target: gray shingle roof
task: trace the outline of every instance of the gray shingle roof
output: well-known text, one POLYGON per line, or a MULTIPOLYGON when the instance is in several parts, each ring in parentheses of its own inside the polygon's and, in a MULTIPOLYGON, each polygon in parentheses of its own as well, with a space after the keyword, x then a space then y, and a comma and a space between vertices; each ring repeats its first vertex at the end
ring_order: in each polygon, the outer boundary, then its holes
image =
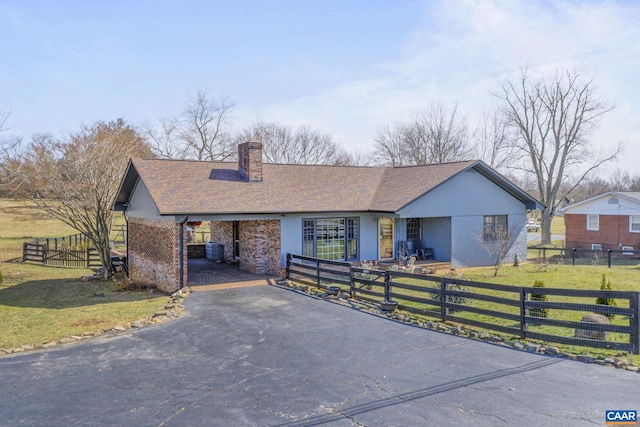
POLYGON ((247 182, 239 175, 237 163, 134 158, 131 162, 124 178, 115 205, 128 202, 138 178, 144 181, 161 215, 194 214, 273 213, 304 212, 377 211, 394 212, 465 169, 481 165, 485 171, 491 169, 478 161, 468 161, 408 167, 351 167, 335 166, 263 164, 263 182, 247 182))

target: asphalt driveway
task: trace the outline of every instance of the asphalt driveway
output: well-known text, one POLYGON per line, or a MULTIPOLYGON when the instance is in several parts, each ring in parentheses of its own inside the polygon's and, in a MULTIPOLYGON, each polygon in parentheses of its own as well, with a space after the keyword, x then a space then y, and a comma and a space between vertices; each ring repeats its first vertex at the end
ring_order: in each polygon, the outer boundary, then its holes
POLYGON ((295 426, 310 425, 363 426, 534 425, 565 426, 604 425, 605 409, 640 409, 640 374, 524 352, 408 326, 270 285, 193 293, 186 299, 184 317, 113 337, 92 340, 27 354, 0 357, 0 424, 28 426, 112 425, 117 426, 295 426))

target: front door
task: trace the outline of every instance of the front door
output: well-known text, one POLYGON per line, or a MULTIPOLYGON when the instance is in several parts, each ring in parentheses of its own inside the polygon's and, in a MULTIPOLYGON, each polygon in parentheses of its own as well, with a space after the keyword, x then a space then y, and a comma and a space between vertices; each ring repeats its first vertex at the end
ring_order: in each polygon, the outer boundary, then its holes
POLYGON ((382 217, 378 219, 379 254, 379 259, 393 259, 394 255, 393 218, 384 218, 382 217))

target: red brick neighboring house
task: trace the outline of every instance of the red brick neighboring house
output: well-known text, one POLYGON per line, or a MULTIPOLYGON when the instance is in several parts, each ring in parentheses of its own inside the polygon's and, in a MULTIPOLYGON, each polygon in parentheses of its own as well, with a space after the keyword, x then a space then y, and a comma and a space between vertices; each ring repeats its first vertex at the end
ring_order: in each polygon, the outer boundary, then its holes
POLYGON ((608 192, 563 208, 565 220, 566 248, 592 249, 605 251, 609 250, 626 250, 630 252, 640 248, 640 192, 608 192))
POLYGON ((133 158, 130 162, 121 183, 113 209, 124 211, 127 220, 129 273, 132 280, 171 292, 189 283, 185 230, 189 222, 210 221, 212 241, 223 246, 224 259, 239 263, 240 269, 255 273, 282 274, 287 253, 345 260, 395 259, 400 241, 421 240, 425 247, 432 248, 436 259, 449 262, 455 267, 492 264, 477 238, 494 235, 495 228, 507 226, 518 231, 512 250, 526 260, 526 211, 541 207, 540 203, 482 162, 477 160, 409 167, 368 167, 262 164, 262 145, 257 141, 238 145, 238 163, 133 158))

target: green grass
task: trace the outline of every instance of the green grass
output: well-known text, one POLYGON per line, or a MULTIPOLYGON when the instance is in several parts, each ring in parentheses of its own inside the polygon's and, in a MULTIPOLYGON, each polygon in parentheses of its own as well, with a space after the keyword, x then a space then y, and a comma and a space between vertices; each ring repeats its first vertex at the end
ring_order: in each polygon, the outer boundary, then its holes
MULTIPOLYGON (((551 235, 565 235, 565 230, 564 217, 559 216, 555 216, 552 220, 551 225, 551 235)), ((566 241, 562 240, 552 240, 552 245, 559 247, 564 247, 566 241)), ((537 240, 529 241, 529 245, 540 245, 540 239, 537 240)))
POLYGON ((130 292, 120 292, 114 282, 82 282, 80 277, 94 273, 89 269, 47 267, 40 264, 21 262, 22 243, 40 237, 59 237, 77 233, 73 229, 43 215, 31 202, 0 200, 0 268, 3 278, 0 288, 0 323, 3 327, 3 332, 0 336, 0 348, 12 348, 28 345, 37 346, 48 341, 57 341, 66 337, 126 325, 131 322, 151 315, 166 304, 166 297, 156 293, 150 295, 148 291, 130 292))
MULTIPOLYGON (((503 266, 498 277, 493 277, 491 268, 476 268, 456 271, 460 278, 481 282, 492 283, 514 286, 532 287, 536 280, 544 281, 545 288, 554 288, 588 290, 599 290, 603 273, 611 282, 614 291, 640 291, 640 284, 637 280, 639 265, 617 266, 610 269, 600 266, 550 265, 543 270, 530 262, 519 267, 503 266)), ((462 318, 477 320, 487 323, 517 328, 520 323, 487 315, 461 311, 454 314, 462 318)), ((598 357, 619 355, 620 351, 590 348, 563 344, 554 344, 572 353, 588 353, 598 357)), ((519 307, 491 302, 472 300, 469 305, 475 307, 518 315, 519 307)), ((548 318, 553 319, 579 322, 587 312, 578 310, 563 310, 549 309, 548 318)), ((574 332, 573 328, 566 328, 542 325, 529 326, 529 331, 561 336, 569 338, 573 337, 574 332)), ((548 302, 558 302, 580 304, 595 304, 595 298, 548 296, 548 302)), ((501 297, 516 301, 520 300, 518 294, 507 292, 470 288, 474 294, 481 294, 501 297)), ((627 334, 609 333, 608 342, 627 342, 629 338, 627 334)), ((629 318, 619 315, 611 323, 625 326, 629 324, 629 318)), ((628 300, 617 300, 617 307, 629 308, 628 300)), ((517 339, 517 336, 507 336, 506 339, 517 339)), ((419 306, 419 304, 408 302, 409 306, 419 306)))
POLYGON ((551 223, 551 234, 565 234, 565 230, 564 217, 562 216, 554 216, 551 223))
MULTIPOLYGON (((640 268, 639 264, 609 267, 594 265, 573 266, 569 265, 550 265, 544 268, 532 263, 525 263, 517 267, 506 265, 502 267, 497 277, 493 277, 493 268, 475 268, 456 271, 456 277, 473 281, 514 286, 532 287, 536 280, 544 281, 545 288, 556 288, 586 290, 599 290, 603 273, 610 282, 614 291, 640 291, 640 283, 637 279, 640 268)), ((575 354, 589 354, 598 358, 623 355, 633 360, 634 356, 618 350, 602 349, 552 343, 563 350, 575 354)), ((460 311, 452 314, 459 317, 517 329, 520 322, 477 313, 460 311)), ((472 299, 467 306, 516 315, 520 314, 519 307, 493 302, 472 299)), ((553 319, 579 322, 586 312, 578 310, 565 310, 549 309, 548 318, 553 319)), ((575 332, 572 328, 567 328, 538 325, 533 325, 528 327, 530 331, 571 338, 575 332)), ((515 302, 519 300, 519 293, 490 290, 469 287, 474 294, 506 298, 515 302)), ((403 305, 421 310, 429 310, 439 313, 440 307, 421 302, 414 302, 396 295, 394 299, 403 305)), ((595 298, 585 298, 549 296, 548 302, 595 304, 595 298)), ((413 279, 395 277, 394 282, 420 286, 424 289, 439 287, 439 283, 413 279)), ((396 288, 392 292, 410 297, 437 298, 437 293, 420 292, 396 288)), ((609 333, 607 342, 628 342, 628 334, 609 333)), ((629 319, 617 314, 612 323, 625 326, 629 324, 629 319)), ((518 335, 492 332, 490 333, 501 336, 508 341, 520 340, 518 335)), ((413 313, 409 315, 417 320, 434 320, 434 317, 424 316, 413 313)), ((628 300, 617 300, 617 307, 628 308, 628 300)), ((372 290, 383 293, 382 287, 376 285, 372 290)), ((373 300, 382 300, 382 297, 365 296, 373 300)), ((476 327, 469 327, 478 331, 483 330, 476 327)), ((348 286, 342 286, 343 290, 348 290, 348 286)), ((329 281, 325 281, 324 285, 330 285, 329 281)))

